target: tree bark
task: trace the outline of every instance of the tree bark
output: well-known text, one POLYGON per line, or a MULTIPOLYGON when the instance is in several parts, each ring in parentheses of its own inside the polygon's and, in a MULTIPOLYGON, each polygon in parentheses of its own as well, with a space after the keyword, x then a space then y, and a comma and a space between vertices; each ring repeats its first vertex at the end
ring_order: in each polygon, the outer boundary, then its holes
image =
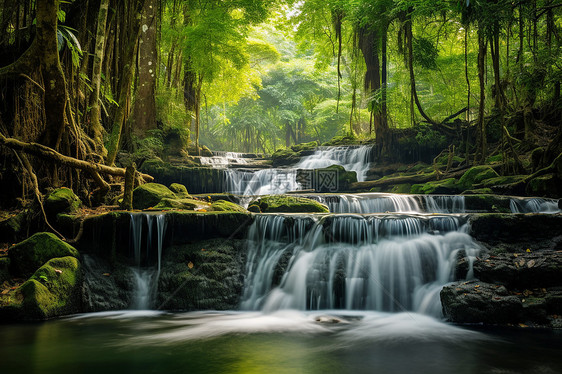
POLYGON ((134 12, 132 18, 131 23, 128 29, 124 53, 121 57, 124 61, 121 76, 119 83, 118 98, 118 107, 116 111, 108 144, 108 153, 106 165, 112 166, 114 164, 121 142, 123 126, 126 119, 131 86, 133 77, 135 57, 137 52, 138 43, 137 42, 140 34, 141 24, 141 12, 146 0, 135 0, 131 2, 132 7, 129 12, 134 12))
POLYGON ((101 78, 102 66, 104 56, 106 27, 109 3, 109 0, 101 0, 98 15, 95 43, 95 49, 93 59, 92 80, 91 78, 92 88, 89 103, 90 109, 89 118, 92 137, 98 148, 97 150, 102 156, 105 155, 106 151, 103 145, 103 127, 101 123, 100 105, 99 101, 100 97, 101 78))
POLYGON ((158 0, 146 0, 141 21, 141 35, 139 44, 138 69, 138 89, 136 93, 135 98, 132 115, 133 123, 133 133, 142 136, 148 131, 156 128, 156 104, 155 100, 156 82, 156 71, 158 64, 157 38, 158 8, 158 0))
POLYGON ((479 45, 478 54, 478 72, 480 91, 480 97, 478 119, 478 147, 476 157, 477 161, 483 161, 487 152, 487 135, 486 126, 484 118, 485 102, 485 73, 486 43, 486 39, 479 28, 478 35, 478 41, 479 45))

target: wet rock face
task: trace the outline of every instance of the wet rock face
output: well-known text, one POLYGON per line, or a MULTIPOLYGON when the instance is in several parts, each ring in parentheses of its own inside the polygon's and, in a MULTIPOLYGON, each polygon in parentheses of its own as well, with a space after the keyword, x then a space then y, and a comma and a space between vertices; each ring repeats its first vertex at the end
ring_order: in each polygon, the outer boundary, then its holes
POLYGON ((245 241, 233 239, 213 239, 186 245, 176 246, 167 250, 164 257, 158 285, 158 296, 157 305, 159 309, 168 310, 229 310, 237 309, 244 281, 245 247, 245 241))
POLYGON ((562 252, 554 251, 540 251, 540 252, 504 254, 499 254, 494 256, 486 255, 480 260, 475 262, 474 269, 475 276, 482 281, 490 283, 502 284, 512 288, 554 287, 562 285, 562 252))
POLYGON ((490 284, 477 281, 471 281, 456 284, 444 287, 441 293, 441 299, 443 307, 443 313, 451 321, 463 323, 474 323, 497 324, 516 323, 523 308, 522 302, 517 296, 511 295, 504 286, 490 284))
POLYGON ((459 323, 510 324, 518 323, 536 326, 557 327, 562 327, 562 251, 541 251, 518 253, 486 254, 474 262, 474 274, 480 281, 460 282, 444 287, 441 293, 442 306, 445 317, 451 321, 459 323))

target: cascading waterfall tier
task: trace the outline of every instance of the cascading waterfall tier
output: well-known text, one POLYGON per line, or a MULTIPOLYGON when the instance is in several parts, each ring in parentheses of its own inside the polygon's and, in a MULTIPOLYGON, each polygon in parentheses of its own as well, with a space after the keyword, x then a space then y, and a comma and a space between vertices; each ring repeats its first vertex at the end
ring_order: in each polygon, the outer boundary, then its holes
POLYGON ((332 213, 355 213, 360 214, 393 212, 394 213, 413 213, 417 212, 438 213, 465 213, 465 197, 460 195, 407 195, 380 193, 364 193, 362 194, 318 195, 305 196, 316 200, 327 205, 332 213))
POLYGON ((200 157, 201 165, 209 165, 218 168, 227 167, 233 165, 245 165, 248 163, 244 153, 228 152, 214 152, 213 156, 209 157, 200 157))
POLYGON ((132 269, 134 276, 134 282, 135 288, 133 294, 133 298, 132 309, 148 309, 150 305, 157 288, 158 280, 160 274, 163 245, 166 226, 166 219, 164 214, 154 215, 143 213, 130 214, 130 245, 134 260, 135 265, 132 269), (143 228, 146 228, 146 235, 143 237, 143 228), (156 236, 152 235, 156 227, 156 236))
POLYGON ((561 211, 558 207, 558 201, 553 199, 535 198, 512 198, 510 201, 510 208, 512 213, 548 213, 552 214, 556 213, 560 213, 561 211))
MULTIPOLYGON (((439 295, 442 286, 460 276, 455 274, 456 264, 459 258, 466 257, 470 265, 479 251, 479 247, 467 233, 465 216, 407 215, 376 215, 366 216, 352 215, 300 216, 258 215, 249 231, 249 249, 246 270, 247 275, 241 308, 247 310, 310 309, 353 309, 387 311, 401 311, 408 310, 437 316, 441 314, 439 295)), ((463 277, 472 277, 470 269, 463 277)))
POLYGON ((313 154, 304 157, 292 168, 266 169, 255 171, 232 169, 224 171, 225 179, 224 181, 225 191, 232 193, 246 195, 261 195, 294 191, 302 189, 302 187, 297 181, 297 169, 315 169, 324 168, 333 165, 339 165, 344 167, 348 171, 355 171, 357 174, 358 181, 364 181, 371 161, 372 146, 367 146, 351 147, 347 146, 345 147, 320 147, 313 154))

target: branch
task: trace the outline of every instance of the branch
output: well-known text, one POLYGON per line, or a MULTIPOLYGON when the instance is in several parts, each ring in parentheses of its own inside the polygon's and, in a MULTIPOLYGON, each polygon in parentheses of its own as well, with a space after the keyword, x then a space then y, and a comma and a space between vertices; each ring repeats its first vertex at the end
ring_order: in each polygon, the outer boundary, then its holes
MULTIPOLYGON (((21 151, 71 167, 88 171, 94 175, 97 173, 125 177, 125 169, 123 168, 112 167, 101 164, 86 161, 63 155, 54 150, 53 149, 37 143, 28 143, 12 138, 6 138, 4 135, 0 134, 0 144, 12 149, 21 151)), ((140 177, 146 182, 151 182, 155 179, 149 175, 140 173, 140 177)))

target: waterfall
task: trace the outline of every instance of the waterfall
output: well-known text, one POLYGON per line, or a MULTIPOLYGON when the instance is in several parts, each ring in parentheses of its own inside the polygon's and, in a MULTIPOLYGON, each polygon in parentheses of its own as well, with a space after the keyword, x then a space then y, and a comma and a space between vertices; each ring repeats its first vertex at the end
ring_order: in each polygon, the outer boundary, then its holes
POLYGON ((393 213, 411 213, 416 212, 439 213, 465 213, 465 196, 431 195, 410 195, 379 193, 365 193, 363 194, 319 195, 313 196, 307 196, 327 205, 332 213, 355 213, 359 214, 392 212, 393 213))
POLYGON ((248 163, 246 159, 242 153, 230 152, 214 152, 214 155, 210 157, 200 157, 201 165, 209 165, 216 168, 222 168, 227 167, 230 165, 244 165, 248 163))
POLYGON ((319 147, 312 155, 302 158, 300 162, 294 166, 298 169, 314 169, 325 168, 334 165, 341 165, 348 171, 355 171, 359 182, 364 181, 370 165, 372 146, 366 145, 357 147, 342 146, 336 147, 319 147))
POLYGON ((465 256, 471 261, 478 253, 479 247, 467 233, 466 218, 461 216, 423 216, 419 215, 399 216, 385 216, 329 215, 315 221, 304 217, 258 215, 248 233, 249 243, 246 271, 246 280, 241 308, 247 310, 262 309, 268 311, 291 308, 304 310, 327 309, 353 309, 387 311, 402 311, 406 310, 440 316, 441 312, 439 292, 443 285, 454 280, 457 260, 465 256))
POLYGON ((130 214, 130 228, 131 234, 130 247, 131 245, 135 266, 131 268, 134 276, 134 283, 132 309, 149 309, 152 298, 157 289, 158 279, 160 274, 164 235, 166 228, 166 219, 164 214, 158 215, 152 215, 144 213, 139 213, 135 214, 130 214), (156 245, 154 245, 153 228, 156 224, 156 245), (146 223, 146 239, 143 241, 143 227, 146 223), (143 245, 146 250, 143 256, 142 250, 143 245), (156 266, 152 265, 156 259, 156 266))
POLYGON ((510 201, 510 208, 512 213, 560 213, 561 211, 558 207, 558 201, 553 199, 533 198, 528 199, 522 198, 512 198, 510 201))
POLYGON ((300 190, 302 187, 297 181, 297 169, 314 169, 325 168, 332 165, 339 165, 344 167, 348 171, 356 171, 357 175, 358 181, 364 181, 368 170, 370 166, 370 162, 372 146, 362 146, 358 147, 323 147, 316 150, 313 154, 304 157, 292 168, 265 169, 256 171, 231 169, 225 171, 225 177, 224 184, 226 192, 247 195, 254 195, 277 194, 300 190))

